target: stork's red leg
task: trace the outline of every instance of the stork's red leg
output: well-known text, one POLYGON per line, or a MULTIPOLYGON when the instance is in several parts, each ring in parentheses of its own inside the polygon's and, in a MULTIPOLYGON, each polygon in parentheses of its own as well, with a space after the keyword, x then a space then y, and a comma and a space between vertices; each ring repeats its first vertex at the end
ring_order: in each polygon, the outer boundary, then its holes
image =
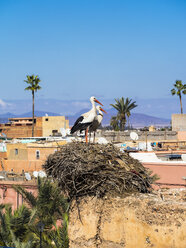
POLYGON ((87 128, 85 134, 85 138, 87 144, 88 142, 88 128, 87 128))

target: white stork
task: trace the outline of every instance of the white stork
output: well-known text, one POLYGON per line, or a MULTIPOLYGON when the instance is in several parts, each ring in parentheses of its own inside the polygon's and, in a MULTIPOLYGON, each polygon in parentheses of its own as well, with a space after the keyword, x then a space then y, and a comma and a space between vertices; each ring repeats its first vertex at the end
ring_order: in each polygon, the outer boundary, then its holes
POLYGON ((103 106, 103 104, 98 101, 93 95, 90 99, 90 101, 92 104, 92 109, 90 111, 83 114, 78 118, 71 129, 71 134, 72 134, 77 131, 82 130, 86 130, 85 138, 86 136, 86 142, 88 142, 87 135, 89 126, 92 124, 97 115, 95 103, 96 102, 101 105, 103 106))
POLYGON ((100 107, 102 106, 96 106, 97 112, 98 110, 98 115, 97 115, 92 123, 89 128, 90 135, 89 138, 91 137, 91 132, 94 132, 94 137, 93 142, 95 142, 95 133, 99 126, 100 126, 103 119, 103 112, 107 114, 107 112, 102 108, 100 107))

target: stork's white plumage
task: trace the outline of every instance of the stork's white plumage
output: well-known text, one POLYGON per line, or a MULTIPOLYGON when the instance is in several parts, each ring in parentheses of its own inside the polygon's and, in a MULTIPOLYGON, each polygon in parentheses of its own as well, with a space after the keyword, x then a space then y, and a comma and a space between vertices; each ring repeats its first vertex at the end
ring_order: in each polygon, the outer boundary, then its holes
POLYGON ((90 135, 91 137, 91 132, 94 132, 94 142, 95 140, 95 133, 99 126, 100 126, 103 119, 103 112, 107 114, 107 112, 102 108, 100 107, 102 106, 96 106, 96 110, 98 111, 98 114, 93 121, 89 128, 90 135))
POLYGON ((99 106, 96 106, 96 108, 98 112, 98 114, 95 118, 93 122, 90 126, 89 131, 91 132, 95 132, 100 125, 103 119, 103 112, 106 113, 107 113, 104 109, 99 106))
POLYGON ((103 106, 93 95, 90 99, 90 101, 92 104, 92 109, 90 111, 83 114, 77 119, 73 126, 71 130, 71 134, 72 134, 77 131, 82 130, 86 130, 86 142, 87 140, 87 132, 89 127, 93 122, 97 115, 96 110, 95 102, 96 102, 101 105, 103 106))

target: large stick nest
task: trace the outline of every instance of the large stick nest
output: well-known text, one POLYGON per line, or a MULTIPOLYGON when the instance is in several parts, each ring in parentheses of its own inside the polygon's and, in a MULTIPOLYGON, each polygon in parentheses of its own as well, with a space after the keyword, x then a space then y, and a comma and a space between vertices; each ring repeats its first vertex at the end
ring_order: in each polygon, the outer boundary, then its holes
POLYGON ((154 178, 150 176, 151 172, 144 168, 140 162, 130 157, 128 154, 120 152, 118 148, 111 144, 106 145, 94 144, 86 144, 82 142, 74 142, 61 146, 60 150, 49 156, 44 165, 43 166, 48 176, 52 176, 53 179, 58 181, 64 193, 68 196, 70 200, 85 196, 95 196, 102 197, 109 194, 113 196, 123 196, 127 193, 136 192, 140 192, 144 193, 150 191, 154 178))

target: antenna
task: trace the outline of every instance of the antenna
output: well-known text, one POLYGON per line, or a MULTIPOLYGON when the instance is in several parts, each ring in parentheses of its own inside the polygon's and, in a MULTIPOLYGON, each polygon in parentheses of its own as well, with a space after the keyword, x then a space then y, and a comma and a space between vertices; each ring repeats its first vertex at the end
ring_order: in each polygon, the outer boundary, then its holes
POLYGON ((134 142, 138 140, 138 138, 139 138, 137 133, 135 132, 131 132, 130 135, 130 137, 134 142))

